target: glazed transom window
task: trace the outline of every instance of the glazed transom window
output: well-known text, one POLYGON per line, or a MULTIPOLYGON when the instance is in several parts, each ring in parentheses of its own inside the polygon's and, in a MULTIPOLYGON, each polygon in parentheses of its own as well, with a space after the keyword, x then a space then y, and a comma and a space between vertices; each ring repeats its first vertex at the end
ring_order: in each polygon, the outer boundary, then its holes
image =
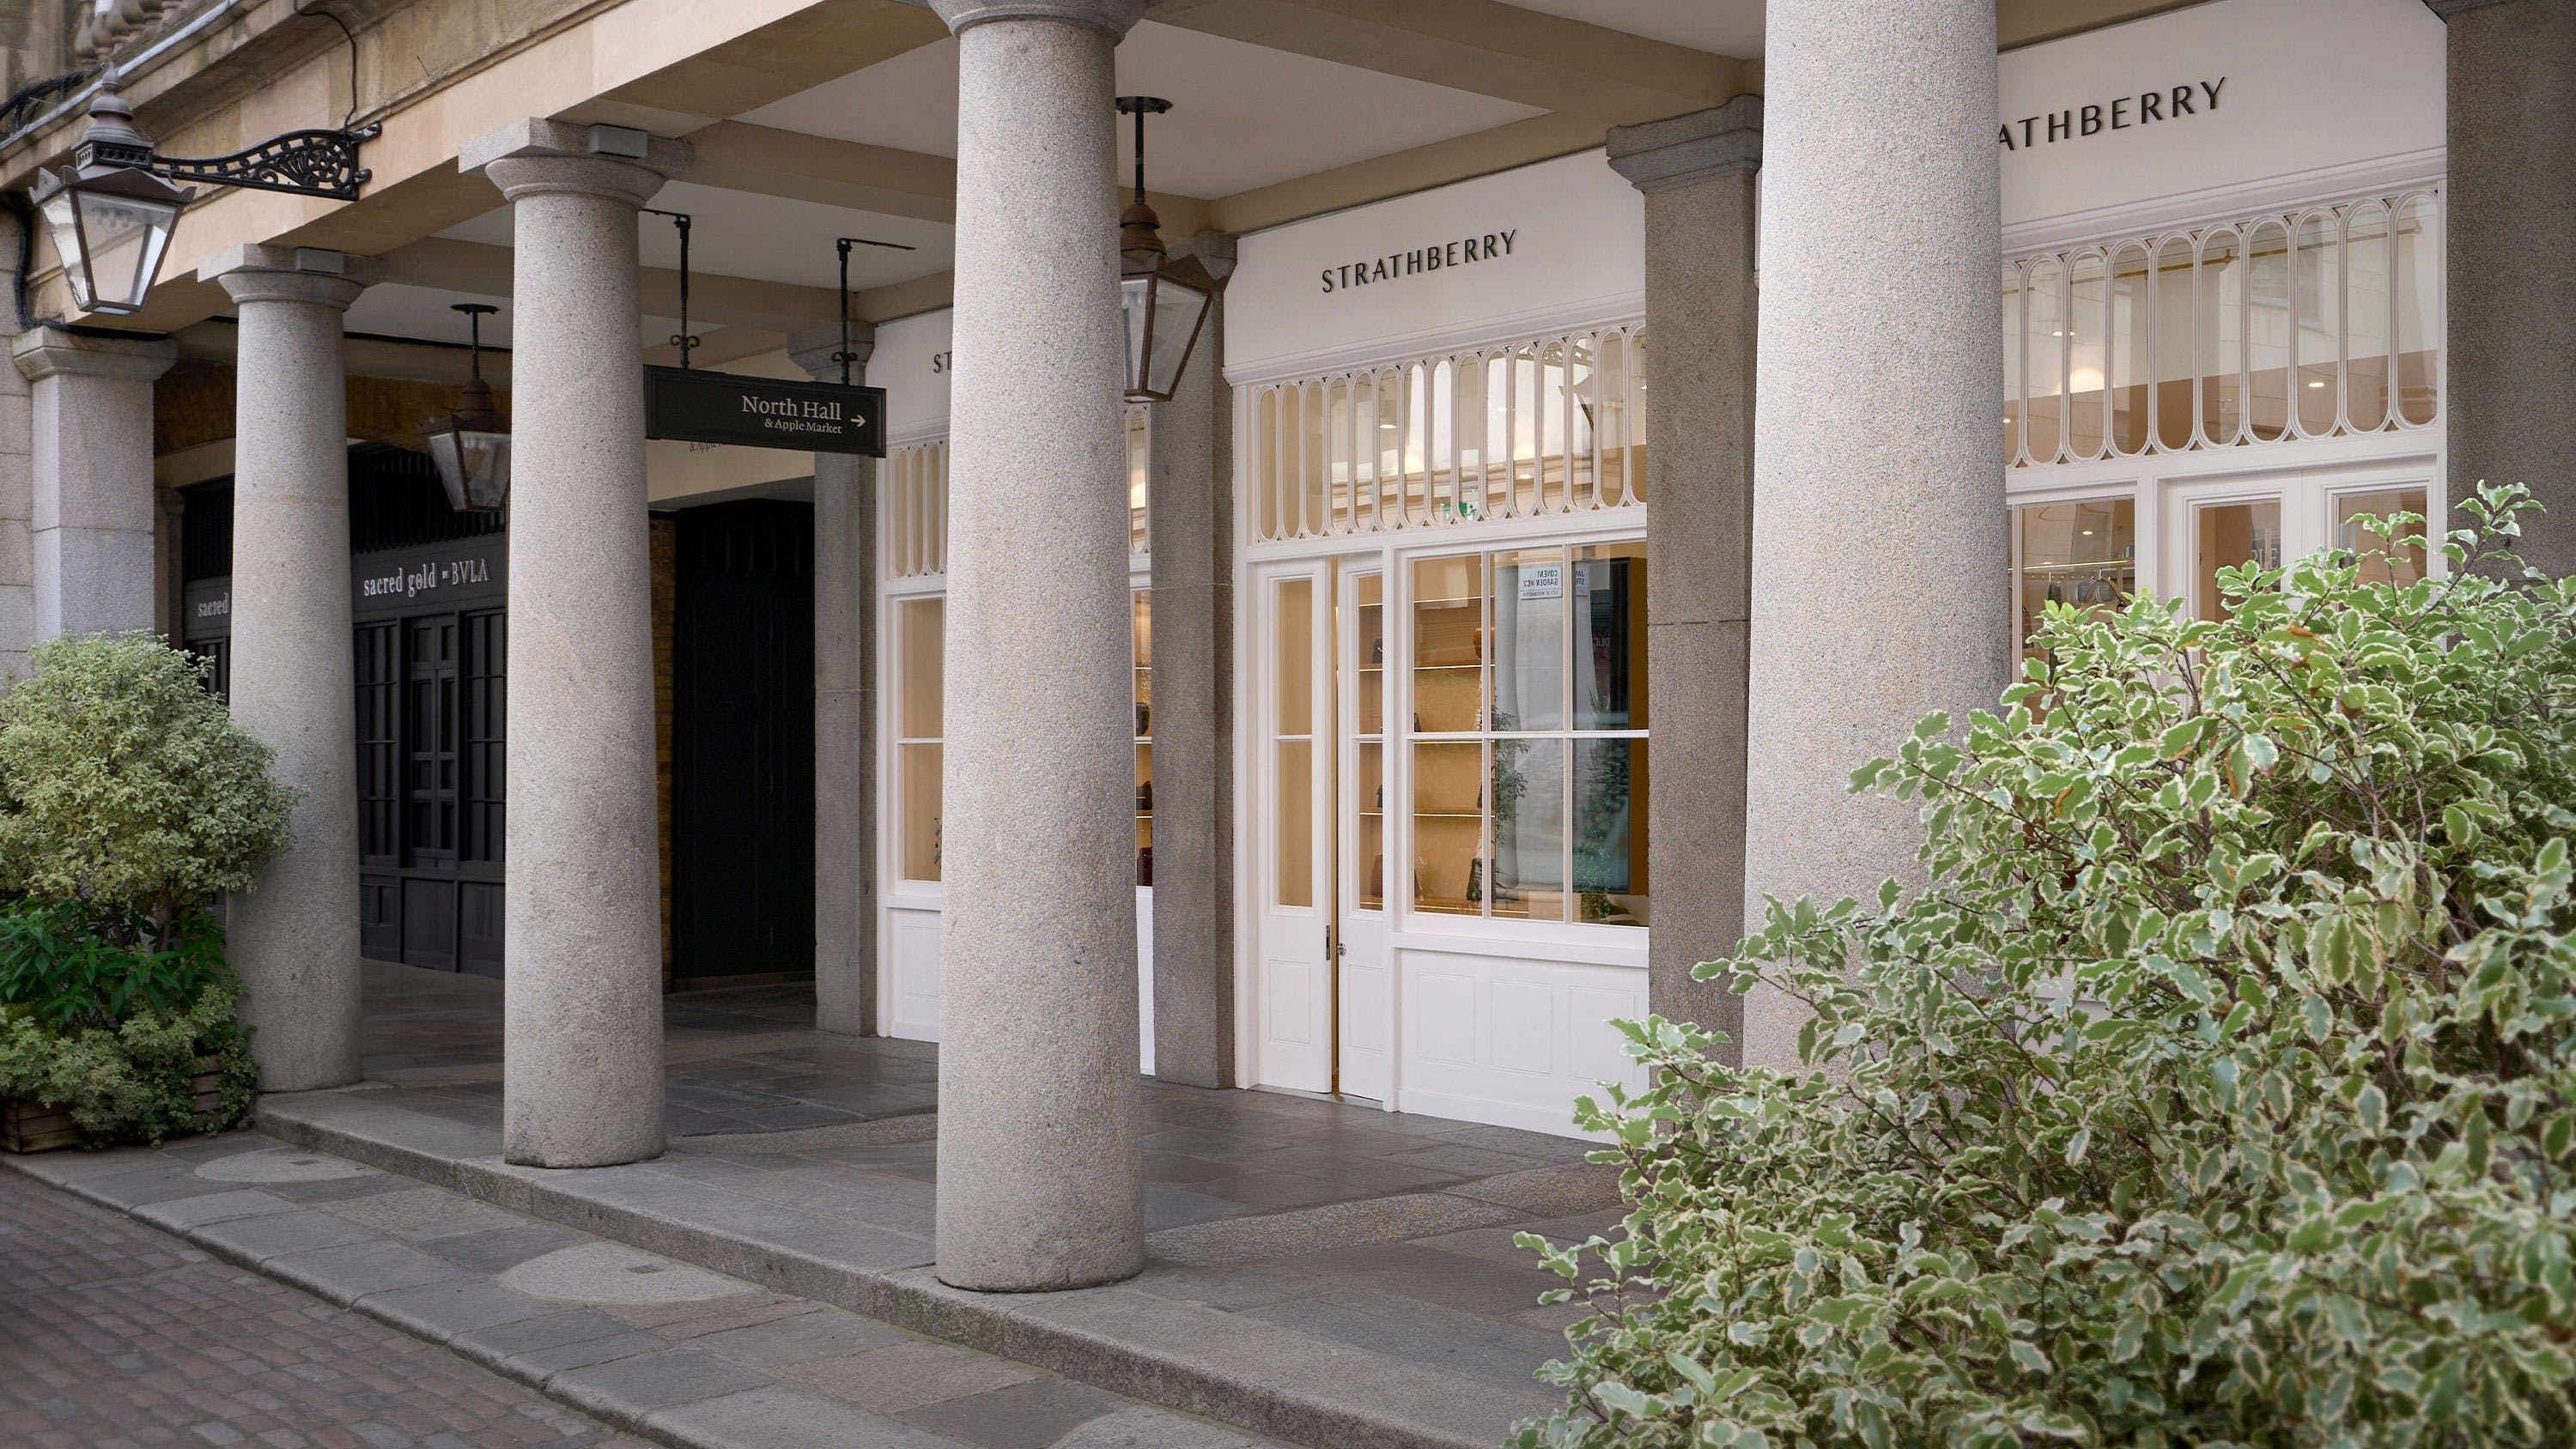
POLYGON ((2435 421, 2439 386, 2441 227, 2436 195, 2417 191, 2030 256, 2006 264, 2002 281, 2007 456, 2013 467, 2417 428, 2435 421))
POLYGON ((1355 535, 1490 519, 1591 513, 1642 505, 1646 496, 1644 339, 1642 327, 1626 326, 1523 341, 1252 389, 1248 435, 1253 539, 1272 541, 1355 535))

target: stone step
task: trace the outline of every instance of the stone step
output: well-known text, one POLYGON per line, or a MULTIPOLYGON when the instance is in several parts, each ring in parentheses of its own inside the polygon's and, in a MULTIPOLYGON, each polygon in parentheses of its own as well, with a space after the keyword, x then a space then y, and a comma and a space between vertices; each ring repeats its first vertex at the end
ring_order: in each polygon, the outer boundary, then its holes
MULTIPOLYGON (((501 1161, 496 1129, 413 1111, 360 1089, 263 1098, 259 1126, 276 1137, 428 1183, 532 1219, 550 1222, 1166 1408, 1318 1449, 1491 1449, 1519 1419, 1551 1411, 1562 1399, 1525 1376, 1534 1365, 1523 1342, 1495 1343, 1506 1327, 1457 1313, 1456 1369, 1428 1362, 1417 1344, 1365 1352, 1347 1330, 1330 1336, 1237 1312, 1223 1294, 1273 1292, 1258 1264, 1228 1269, 1226 1253, 1208 1249, 1207 1229, 1225 1229, 1236 1243, 1276 1238, 1296 1248, 1319 1232, 1337 1247, 1475 1229, 1604 1207, 1605 1184, 1597 1169, 1574 1167, 1531 1174, 1490 1202, 1456 1191, 1419 1193, 1159 1233, 1185 1265, 1161 1262, 1132 1283, 1052 1294, 1000 1295, 953 1290, 934 1277, 926 1222, 905 1231, 870 1228, 718 1191, 657 1165, 566 1171, 517 1167, 501 1161)), ((927 1142, 936 1122, 925 1114, 816 1131, 880 1143, 927 1142)), ((732 1139, 792 1151, 800 1132, 732 1139)), ((1409 1326, 1389 1319, 1375 1327, 1400 1337, 1409 1326)))
POLYGON ((146 1149, 9 1158, 14 1169, 176 1235, 200 1249, 442 1346, 604 1423, 676 1449, 986 1449, 1010 1443, 1056 1449, 1283 1449, 1277 1443, 1111 1394, 1058 1375, 521 1214, 332 1154, 255 1133, 230 1133, 146 1149))

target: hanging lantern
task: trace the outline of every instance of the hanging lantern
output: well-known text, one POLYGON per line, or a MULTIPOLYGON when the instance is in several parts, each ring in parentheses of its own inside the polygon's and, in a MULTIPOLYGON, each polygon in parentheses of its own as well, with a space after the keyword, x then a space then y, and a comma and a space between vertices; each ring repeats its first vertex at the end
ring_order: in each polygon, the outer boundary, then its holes
POLYGON ((160 268, 179 214, 195 193, 194 188, 176 185, 144 169, 152 150, 132 125, 132 111, 118 94, 112 71, 92 97, 88 128, 69 165, 58 172, 42 172, 33 197, 59 257, 75 305, 85 312, 127 316, 140 310, 160 268))
POLYGON ((1122 113, 1135 115, 1135 196, 1121 217, 1121 304, 1125 346, 1124 389, 1129 401, 1170 401, 1210 307, 1210 291, 1175 278, 1166 271, 1167 253, 1158 232, 1159 218, 1145 200, 1144 117, 1171 110, 1170 101, 1151 97, 1121 97, 1116 104, 1122 113))
POLYGON ((454 512, 498 512, 506 506, 510 484, 510 440, 508 420, 494 408, 492 392, 479 371, 479 321, 498 309, 490 304, 459 303, 452 309, 469 316, 471 372, 456 413, 424 423, 421 430, 454 512))

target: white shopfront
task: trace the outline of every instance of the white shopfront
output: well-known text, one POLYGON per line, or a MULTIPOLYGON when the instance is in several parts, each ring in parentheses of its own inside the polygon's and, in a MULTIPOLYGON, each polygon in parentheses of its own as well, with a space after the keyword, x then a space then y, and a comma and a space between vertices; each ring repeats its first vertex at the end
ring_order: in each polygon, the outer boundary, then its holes
MULTIPOLYGON (((2017 638, 2034 626, 2046 601, 2107 606, 2141 587, 2215 615, 2217 570, 2254 559, 2270 565, 2329 544, 2369 545, 2355 518, 2401 510, 2442 519, 2444 26, 2417 0, 2223 0, 2007 54, 2001 63, 2005 276, 2007 486, 2012 505, 2017 638)), ((2440 566, 2413 549, 2387 563, 2400 572, 2440 566)))
POLYGON ((1636 1080, 1609 1022, 1644 1012, 1648 906, 1646 792, 1642 205, 1596 150, 1246 237, 1228 296, 1226 375, 1235 389, 1237 501, 1238 1064, 1248 1085, 1361 1097, 1396 1109, 1550 1131, 1571 1131, 1571 1101, 1601 1079, 1636 1080))
MULTIPOLYGON (((878 996, 883 1034, 935 1042, 940 1036, 942 687, 949 664, 944 652, 948 431, 952 312, 945 309, 887 323, 878 329, 868 379, 886 389, 888 456, 879 469, 878 492, 879 867, 878 996)), ((1151 852, 1151 616, 1144 494, 1148 443, 1147 409, 1129 408, 1131 551, 1130 574, 1136 652, 1138 929, 1141 1068, 1153 1071, 1151 852)))
MULTIPOLYGON (((1234 396, 1236 1064, 1243 1085, 1345 1096, 1444 1117, 1567 1133, 1572 1100, 1602 1081, 1639 1082, 1611 1021, 1645 1014, 1651 908, 1645 561, 1648 504, 1642 202, 1597 149, 1242 237, 1220 357, 1234 396)), ((2049 600, 2107 606, 2141 587, 2214 611, 2217 569, 2367 539, 2351 520, 2399 509, 2442 517, 2442 27, 2417 0, 2219 0, 2002 56, 2004 397, 2016 618, 1996 622, 2020 638, 2049 600)), ((939 1036, 940 723, 949 313, 880 326, 869 379, 887 389, 890 453, 879 478, 880 999, 890 1035, 939 1036)), ((1141 1033, 1151 1071, 1152 667, 1145 409, 1132 411, 1141 1033)), ((2438 568, 2412 552, 2391 569, 2438 568)))

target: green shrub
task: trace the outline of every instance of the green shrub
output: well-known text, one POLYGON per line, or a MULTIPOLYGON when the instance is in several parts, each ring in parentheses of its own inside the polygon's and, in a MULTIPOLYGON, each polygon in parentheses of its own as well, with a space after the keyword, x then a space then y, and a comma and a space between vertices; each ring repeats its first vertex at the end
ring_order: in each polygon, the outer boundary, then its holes
POLYGON ((222 953, 222 930, 208 911, 194 909, 177 918, 166 932, 146 920, 119 919, 83 903, 27 899, 0 907, 0 1006, 21 1005, 36 1023, 57 1033, 116 1026, 138 1010, 174 1013, 197 1001, 210 987, 232 988, 236 984, 222 953))
POLYGON ((2568 1445, 2576 1436, 2576 915, 2569 856, 2576 798, 2576 588, 2476 549, 2515 532, 2518 490, 2481 490, 2482 529, 2451 536, 2445 580, 2374 584, 2348 553, 2222 575, 2233 618, 2210 624, 2146 599, 2105 621, 2052 605, 2040 641, 2050 658, 1958 737, 1936 716, 1853 785, 1922 802, 1928 884, 1909 897, 1890 881, 1874 905, 1772 902, 1761 933, 1701 974, 1783 989, 1813 1007, 1798 1074, 1709 1064, 1710 1032, 1661 1019, 1621 1024, 1655 1085, 1579 1107, 1583 1125, 1613 1133, 1632 1212, 1616 1232, 1545 1258, 1595 1309, 1544 1376, 1570 1390, 1565 1412, 1519 1428, 1516 1445, 2568 1445))
POLYGON ((102 926, 167 925, 222 891, 246 888, 260 862, 291 845, 287 816, 296 792, 267 778, 274 752, 232 722, 223 703, 204 688, 204 662, 146 633, 63 638, 36 646, 34 676, 0 696, 0 889, 91 908, 102 926))
POLYGON ((127 1141, 158 1142, 171 1136, 238 1125, 248 1119, 259 1074, 247 1048, 247 1033, 234 1021, 234 998, 227 989, 209 989, 183 1010, 140 1009, 115 1026, 57 1032, 42 1026, 21 1008, 0 1007, 0 1095, 67 1110, 85 1135, 82 1146, 101 1147, 127 1141), (221 1102, 210 1122, 197 1121, 193 1081, 199 1056, 219 1057, 221 1102))

